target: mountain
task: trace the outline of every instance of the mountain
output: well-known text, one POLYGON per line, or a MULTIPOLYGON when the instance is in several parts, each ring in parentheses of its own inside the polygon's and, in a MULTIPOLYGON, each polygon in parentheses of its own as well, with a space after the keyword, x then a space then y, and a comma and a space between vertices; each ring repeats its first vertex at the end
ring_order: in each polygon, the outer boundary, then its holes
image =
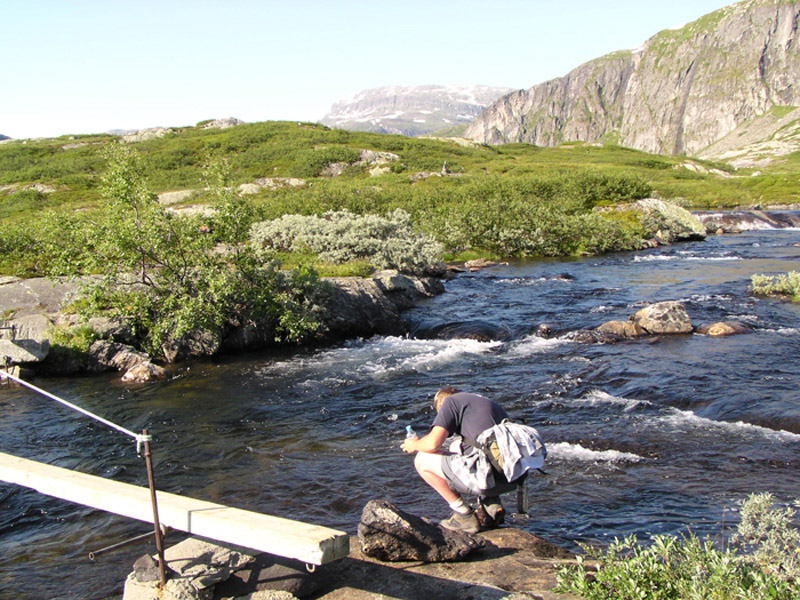
POLYGON ((464 136, 489 144, 524 142, 550 147, 566 141, 609 142, 654 153, 696 155, 740 160, 743 164, 756 160, 777 134, 785 143, 778 153, 800 148, 800 114, 793 109, 800 104, 800 57, 798 36, 800 3, 781 0, 746 0, 709 14, 682 28, 662 31, 636 49, 616 52, 581 65, 565 76, 504 96, 495 102, 467 128, 464 136))
POLYGON ((335 103, 329 112, 320 122, 328 126, 355 131, 363 131, 417 136, 468 124, 496 99, 509 92, 511 88, 502 88, 485 86, 457 87, 428 85, 409 87, 399 86, 383 87, 366 90, 356 94, 353 98, 335 103))
POLYGON ((0 134, 0 141, 12 139, 8 136, 7 136, 0 134))

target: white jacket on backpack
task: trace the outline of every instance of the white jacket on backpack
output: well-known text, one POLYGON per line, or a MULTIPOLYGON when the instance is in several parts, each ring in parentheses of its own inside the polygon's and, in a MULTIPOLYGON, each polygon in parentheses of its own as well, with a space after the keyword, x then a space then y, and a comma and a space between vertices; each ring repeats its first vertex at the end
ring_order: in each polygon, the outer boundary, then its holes
POLYGON ((543 468, 547 453, 546 448, 538 432, 535 428, 506 420, 486 430, 479 435, 476 441, 483 445, 491 441, 492 437, 496 440, 502 459, 502 470, 508 481, 512 482, 531 470, 543 468))

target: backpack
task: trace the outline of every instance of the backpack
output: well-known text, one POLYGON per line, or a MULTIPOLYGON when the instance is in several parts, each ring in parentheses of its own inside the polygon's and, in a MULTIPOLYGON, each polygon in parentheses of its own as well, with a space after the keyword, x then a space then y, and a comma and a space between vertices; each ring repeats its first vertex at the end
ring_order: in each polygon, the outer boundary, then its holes
POLYGON ((496 471, 503 474, 509 482, 513 482, 532 470, 541 470, 544 465, 547 454, 546 446, 538 432, 535 428, 505 419, 500 423, 482 432, 476 440, 464 438, 468 443, 484 452, 489 462, 496 471))

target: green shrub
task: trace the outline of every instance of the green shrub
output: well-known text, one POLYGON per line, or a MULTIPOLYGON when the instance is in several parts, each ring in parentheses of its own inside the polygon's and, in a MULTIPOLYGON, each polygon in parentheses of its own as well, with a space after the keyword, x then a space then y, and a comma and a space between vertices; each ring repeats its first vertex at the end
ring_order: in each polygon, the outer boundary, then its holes
POLYGON ((341 145, 334 145, 321 148, 313 148, 297 155, 296 163, 291 173, 296 177, 305 178, 318 176, 330 165, 334 163, 341 163, 350 164, 360 160, 360 151, 341 145))
POLYGON ((427 236, 413 231, 410 224, 410 216, 404 211, 398 208, 386 218, 371 214, 356 215, 347 210, 330 211, 321 216, 286 215, 274 220, 255 224, 251 230, 251 243, 259 254, 268 256, 274 252, 298 252, 309 251, 318 255, 320 260, 335 263, 365 260, 381 268, 392 268, 404 271, 416 272, 436 261, 441 253, 441 247, 427 236))
POLYGON ((781 508, 776 506, 772 494, 768 493, 752 494, 742 506, 740 522, 731 542, 741 549, 764 571, 775 577, 800 584, 800 532, 792 526, 796 511, 788 507, 781 508))
POLYGON ((633 535, 621 541, 617 539, 605 550, 582 546, 588 557, 597 563, 591 567, 584 556, 578 556, 577 564, 560 569, 557 574, 557 591, 577 594, 586 600, 676 600, 695 599, 718 600, 791 600, 797 598, 800 591, 798 576, 798 532, 792 525, 793 509, 774 509, 770 494, 752 495, 743 502, 737 535, 732 540, 743 553, 737 553, 735 549, 717 549, 710 540, 702 541, 690 534, 679 538, 664 535, 651 538, 649 546, 640 545, 633 535))
POLYGON ((48 334, 51 346, 46 359, 48 363, 52 365, 75 364, 84 364, 86 360, 86 355, 92 343, 97 339, 93 330, 87 325, 80 325, 72 327, 60 326, 53 327, 48 334))
POLYGON ((751 290, 754 294, 763 295, 783 295, 791 297, 794 302, 800 302, 800 272, 796 271, 790 271, 790 272, 773 276, 758 274, 751 275, 751 290))

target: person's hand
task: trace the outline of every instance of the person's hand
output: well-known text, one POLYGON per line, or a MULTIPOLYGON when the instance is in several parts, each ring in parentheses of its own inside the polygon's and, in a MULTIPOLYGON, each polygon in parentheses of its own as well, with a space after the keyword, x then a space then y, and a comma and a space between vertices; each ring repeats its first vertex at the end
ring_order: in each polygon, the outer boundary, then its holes
POLYGON ((401 448, 404 452, 409 453, 414 453, 416 450, 416 446, 419 438, 407 438, 402 442, 401 448))

